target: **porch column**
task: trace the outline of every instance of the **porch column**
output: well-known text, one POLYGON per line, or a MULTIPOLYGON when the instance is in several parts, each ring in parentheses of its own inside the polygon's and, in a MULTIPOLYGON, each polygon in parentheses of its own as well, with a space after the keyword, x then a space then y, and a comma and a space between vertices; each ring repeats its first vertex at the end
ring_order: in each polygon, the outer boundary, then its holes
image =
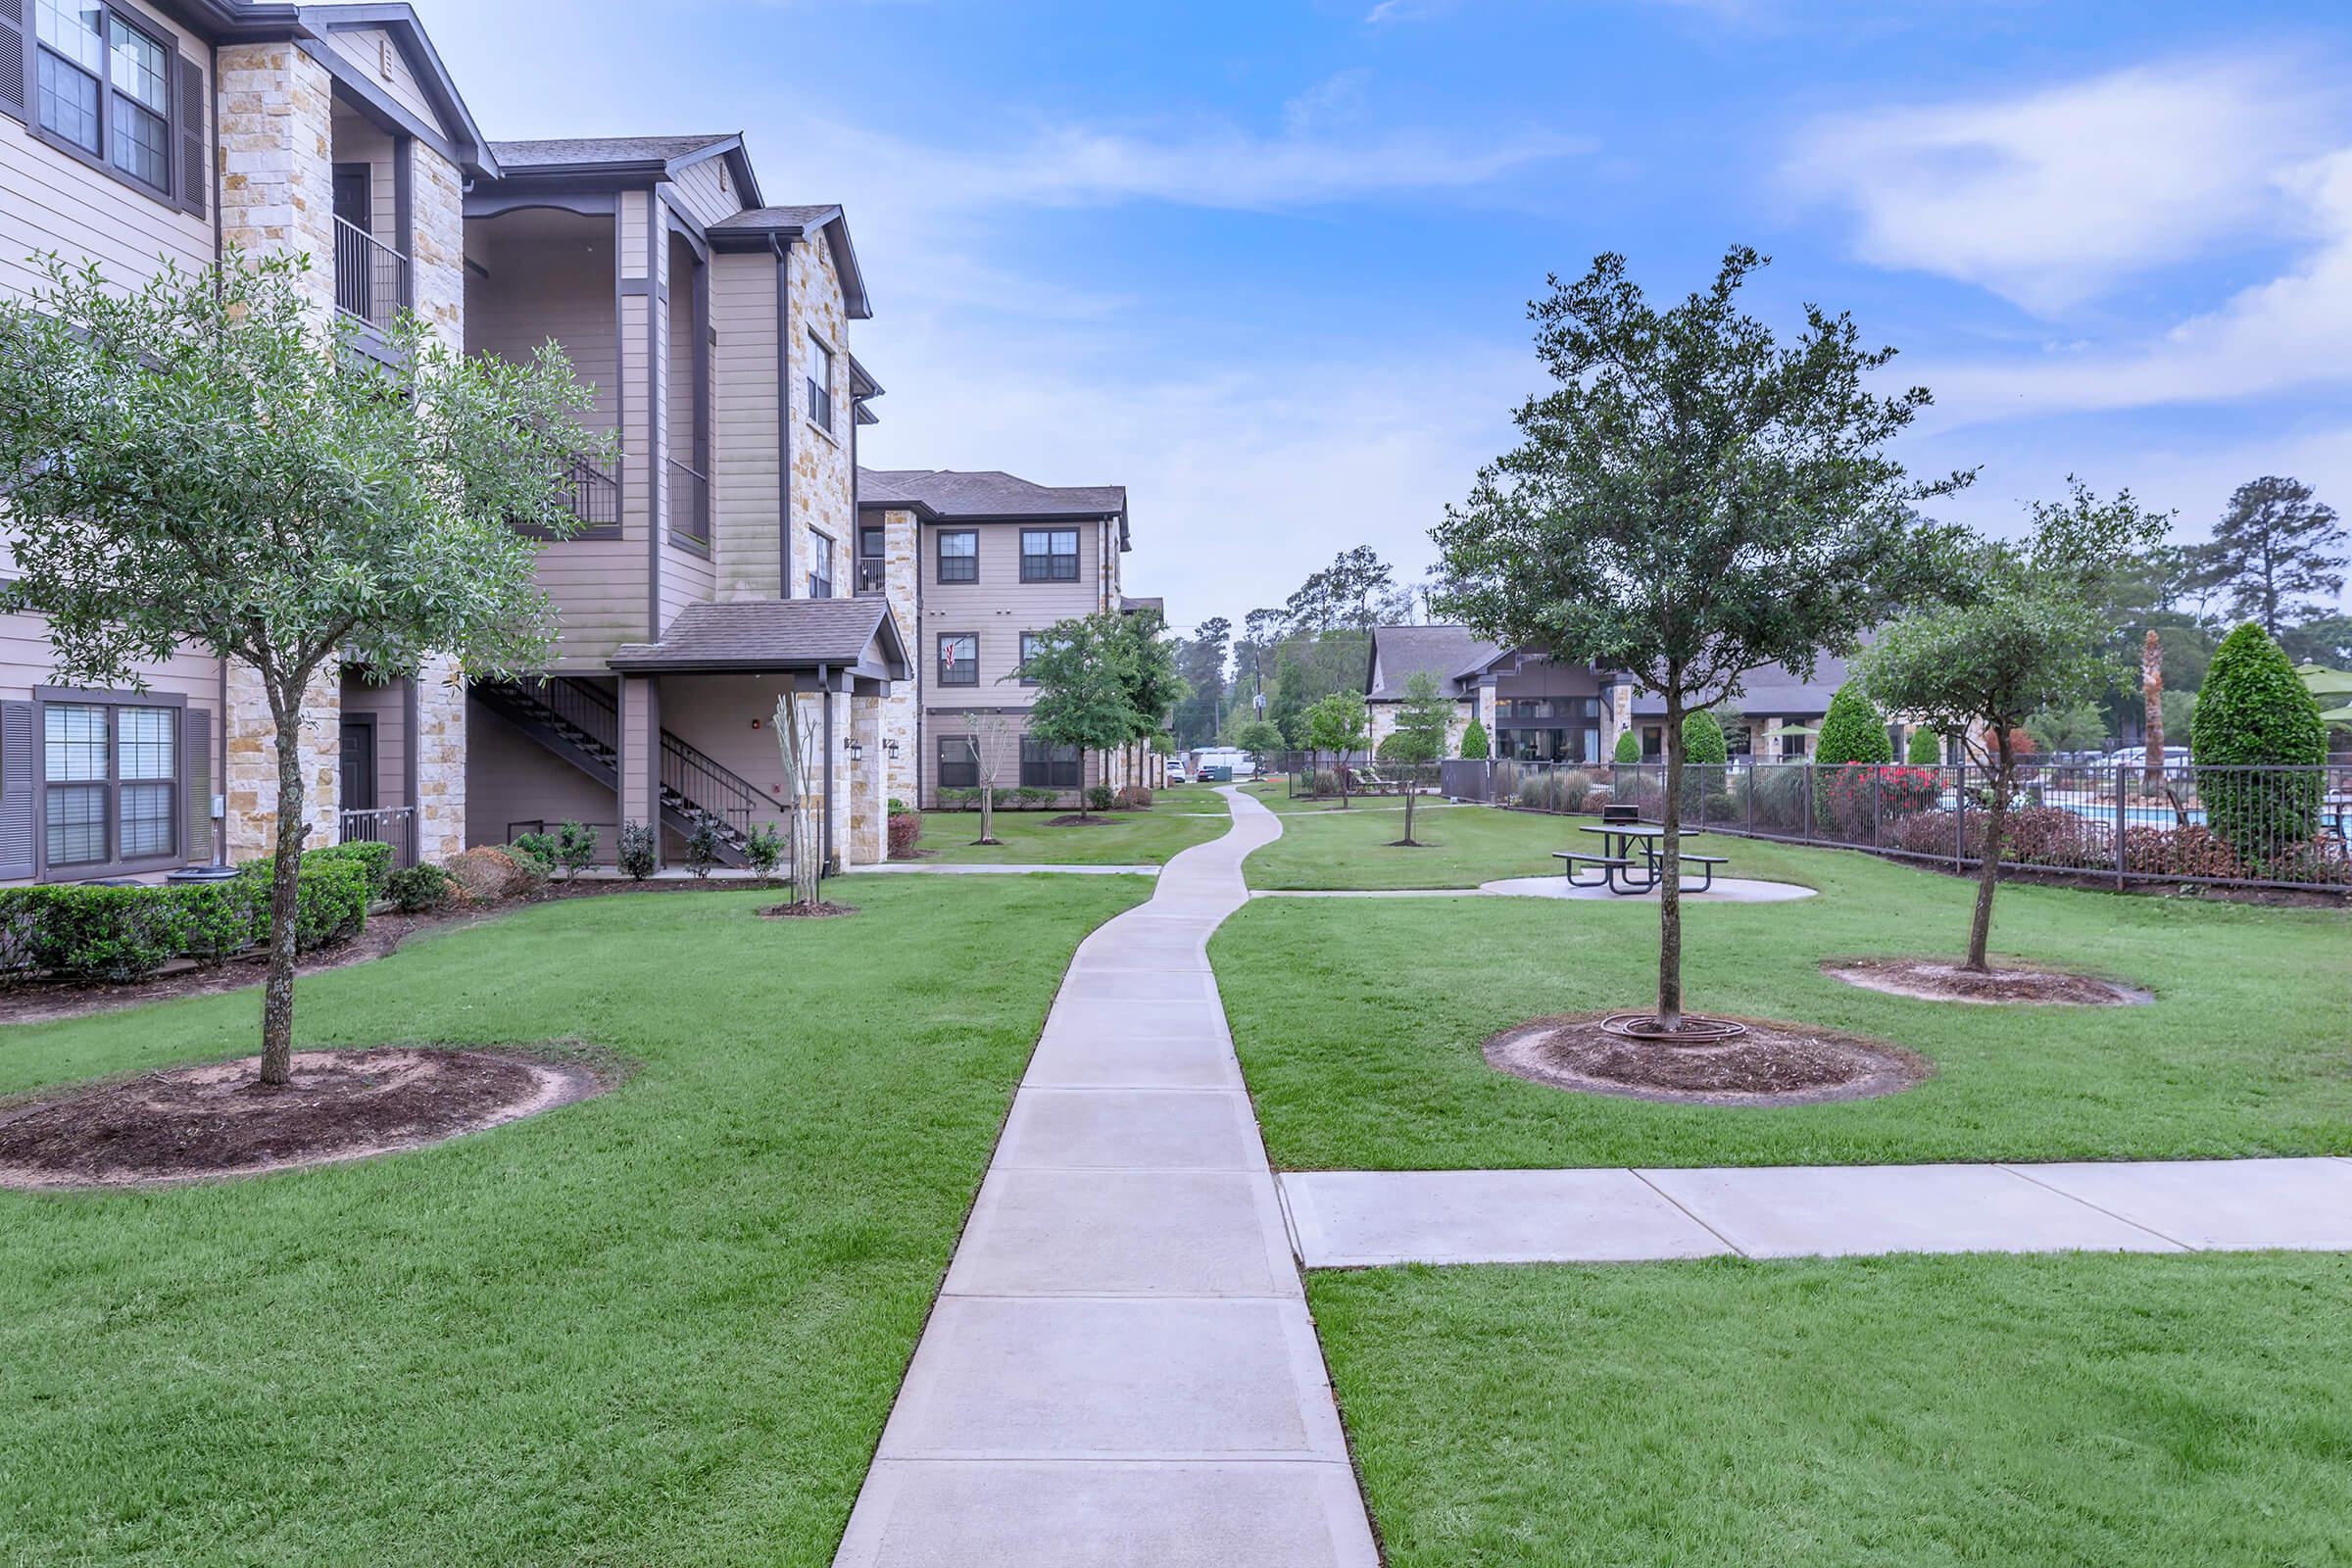
POLYGON ((414 816, 411 835, 413 857, 433 863, 442 860, 466 848, 466 686, 454 656, 436 655, 427 659, 411 686, 408 709, 413 720, 409 741, 408 768, 414 816))
POLYGON ((861 749, 862 757, 849 767, 851 784, 847 860, 850 865, 872 864, 887 859, 887 797, 889 765, 882 749, 884 698, 855 693, 850 698, 850 737, 861 749))
POLYGON ((620 823, 648 823, 655 831, 655 857, 657 868, 662 862, 660 808, 659 678, 623 675, 618 682, 617 791, 620 823))

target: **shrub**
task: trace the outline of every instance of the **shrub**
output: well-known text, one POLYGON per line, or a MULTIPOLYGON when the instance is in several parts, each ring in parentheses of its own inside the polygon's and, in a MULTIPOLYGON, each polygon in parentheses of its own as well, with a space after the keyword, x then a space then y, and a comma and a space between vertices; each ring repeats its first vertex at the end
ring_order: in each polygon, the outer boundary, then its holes
POLYGON ((353 841, 305 851, 301 858, 303 864, 340 860, 347 860, 360 866, 370 900, 381 898, 394 868, 394 850, 388 842, 353 841))
POLYGON ((1606 786, 1596 785, 1587 793, 1584 803, 1584 810, 1589 813, 1597 813, 1604 807, 1610 804, 1613 798, 1613 792, 1606 786))
POLYGON ((449 872, 437 864, 422 863, 393 872, 385 893, 395 909, 404 913, 423 913, 439 911, 456 903, 462 890, 449 872))
POLYGON ((1571 769, 1555 775, 1553 796, 1556 809, 1571 813, 1581 812, 1587 808, 1588 799, 1593 787, 1593 777, 1586 771, 1571 769))
POLYGON ((1704 767, 1718 767, 1728 764, 1728 745, 1721 725, 1711 710, 1700 710, 1687 714, 1683 725, 1685 762, 1704 767))
POLYGON ((887 829, 889 858, 895 859, 908 859, 914 857, 922 826, 922 819, 918 812, 895 811, 889 815, 887 829))
POLYGON ((10 927, 23 926, 18 936, 29 966, 74 980, 125 983, 143 979, 182 952, 187 918, 171 888, 63 885, 6 890, 0 897, 10 927))
POLYGON ((566 881, 575 881, 579 874, 594 864, 598 840, 595 829, 575 821, 565 821, 558 830, 555 841, 555 861, 564 870, 566 881))
POLYGON ((1491 744, 1488 732, 1480 719, 1474 716, 1467 725, 1460 745, 1460 757, 1465 760, 1488 760, 1491 755, 1491 744))
POLYGON ((642 822, 624 822, 619 827, 616 851, 616 862, 619 870, 633 880, 643 881, 654 874, 658 859, 658 836, 655 827, 642 822))
POLYGON ((1118 790, 1116 800, 1120 808, 1135 809, 1148 808, 1152 805, 1153 793, 1148 786, 1130 785, 1118 790))
POLYGON ((1020 808, 1037 809, 1051 806, 1055 800, 1056 792, 1051 788, 1024 786, 1017 789, 1015 793, 1020 808))
POLYGON ((1885 720, 1856 682, 1849 681, 1837 690, 1826 712, 1816 746, 1816 762, 1826 765, 1892 762, 1893 755, 1885 720))
POLYGON ((1799 764, 1760 763, 1746 769, 1746 788, 1755 822, 1759 827, 1786 832, 1801 832, 1808 827, 1809 767, 1799 764))
POLYGON ((744 850, 747 865, 761 880, 771 879, 782 861, 785 844, 774 823, 760 823, 753 826, 746 838, 744 850))
POLYGON ((1908 744, 1906 761, 1914 767, 1934 767, 1939 765, 1942 760, 1941 738, 1933 731, 1923 727, 1914 732, 1908 744))
POLYGON ((1882 824, 1901 814, 1918 811, 1941 801, 1941 777, 1936 770, 1890 765, 1877 766, 1856 762, 1815 768, 1817 816, 1824 818, 1841 837, 1854 838, 1869 836, 1875 816, 1882 824))
POLYGON ((185 921, 182 939, 182 955, 202 965, 215 967, 266 938, 268 914, 268 879, 242 875, 220 881, 178 886, 169 890, 181 906, 185 921))
POLYGON ((1642 760, 1641 741, 1630 728, 1621 734, 1615 746, 1613 760, 1620 764, 1639 763, 1642 760))
POLYGON ((2317 703, 2279 648, 2256 624, 2248 623, 2230 633, 2214 656, 2193 714, 2190 738, 2199 793, 2209 822, 2231 847, 2240 862, 2257 865, 2294 853, 2316 835, 2327 739, 2317 703), (2296 771, 2251 771, 2261 766, 2295 767, 2296 771))
POLYGON ((912 809, 903 799, 894 796, 889 798, 887 804, 887 811, 891 814, 899 814, 906 812, 912 809))
POLYGON ((1115 793, 1109 785, 1099 784, 1089 788, 1086 792, 1086 800, 1091 808, 1098 811, 1107 810, 1114 805, 1115 793))
POLYGON ((697 809, 692 818, 692 825, 685 839, 684 858, 691 875, 698 880, 707 879, 713 866, 718 862, 724 843, 722 824, 717 815, 707 809, 697 809))
POLYGON ((546 870, 529 857, 516 855, 504 848, 487 846, 470 849, 451 858, 446 863, 446 870, 469 900, 491 902, 535 896, 544 888, 546 870))
POLYGON ((527 862, 536 868, 542 877, 552 874, 557 864, 557 843, 554 836, 544 831, 530 831, 518 835, 506 846, 508 853, 519 861, 527 862))
POLYGON ((1547 808, 1549 797, 1545 775, 1531 772, 1518 781, 1516 793, 1517 803, 1523 808, 1541 809, 1547 808))
MULTIPOLYGON (((364 929, 369 897, 368 881, 362 866, 346 858, 313 865, 307 856, 298 875, 295 924, 297 952, 307 952, 343 942, 364 929)), ((267 861, 258 863, 262 868, 260 902, 267 921, 268 884, 267 861)))
POLYGON ((954 810, 977 809, 981 792, 975 787, 942 787, 938 793, 942 808, 954 810))

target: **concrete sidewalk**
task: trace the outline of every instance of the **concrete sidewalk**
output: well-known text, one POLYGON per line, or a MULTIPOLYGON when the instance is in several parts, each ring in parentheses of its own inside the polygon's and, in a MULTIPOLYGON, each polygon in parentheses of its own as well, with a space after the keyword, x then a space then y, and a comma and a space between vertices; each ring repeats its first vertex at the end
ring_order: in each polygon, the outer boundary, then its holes
POLYGON ((1763 1257, 1958 1251, 2352 1250, 2352 1158, 2023 1164, 1291 1173, 1279 1178, 1298 1251, 1308 1268, 1408 1263, 1488 1263, 1637 1261, 1729 1254, 1763 1257))
POLYGON ((1109 921, 1081 945, 1053 1009, 835 1560, 843 1568, 1082 1568, 1150 1563, 1155 1568, 1374 1568, 1376 1555, 1268 1168, 1204 951, 1210 932, 1246 901, 1241 858, 1281 832, 1278 819, 1255 801, 1226 788, 1236 820, 1228 835, 1172 858, 1148 903, 1109 921))

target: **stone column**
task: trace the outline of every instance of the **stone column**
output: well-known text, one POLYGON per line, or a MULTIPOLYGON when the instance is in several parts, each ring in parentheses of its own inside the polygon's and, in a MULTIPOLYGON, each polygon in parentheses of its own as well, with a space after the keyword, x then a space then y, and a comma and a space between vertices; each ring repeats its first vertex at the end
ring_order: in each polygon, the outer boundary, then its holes
POLYGON ((891 761, 880 749, 884 728, 884 699, 859 694, 849 699, 850 717, 849 735, 862 751, 859 760, 846 764, 850 781, 847 835, 842 845, 845 864, 852 866, 877 863, 887 858, 887 795, 891 761))
POLYGON ((416 790, 415 832, 417 858, 424 862, 437 862, 464 850, 466 824, 466 687, 455 658, 446 655, 429 657, 416 680, 416 790))
POLYGON ((919 801, 921 760, 917 757, 919 709, 925 657, 921 650, 922 632, 916 608, 918 575, 921 568, 921 540, 918 520, 912 512, 891 511, 882 514, 885 532, 885 597, 908 653, 909 679, 892 683, 891 695, 882 702, 881 735, 886 746, 895 744, 896 751, 889 753, 885 791, 914 807, 919 801))
MULTIPOLYGON (((226 843, 230 861, 264 858, 274 852, 279 794, 275 729, 261 677, 252 665, 233 660, 228 663, 227 755, 221 770, 227 808, 226 843)), ((304 818, 310 829, 305 848, 317 848, 338 842, 340 784, 340 669, 316 675, 304 695, 305 719, 299 746, 305 788, 304 818)))
POLYGON ((1633 684, 1621 680, 1612 689, 1610 722, 1603 737, 1602 757, 1594 760, 1608 760, 1614 758, 1616 748, 1623 734, 1632 727, 1633 710, 1635 697, 1633 684))

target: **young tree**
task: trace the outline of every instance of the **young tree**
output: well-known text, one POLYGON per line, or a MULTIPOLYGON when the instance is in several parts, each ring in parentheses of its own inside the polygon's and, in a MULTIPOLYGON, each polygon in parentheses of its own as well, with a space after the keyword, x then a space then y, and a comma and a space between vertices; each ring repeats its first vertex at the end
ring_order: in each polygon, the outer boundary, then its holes
POLYGON ((1020 722, 1013 714, 982 713, 971 716, 972 732, 965 737, 965 746, 973 760, 979 792, 980 833, 974 844, 983 846, 1000 844, 993 831, 993 816, 998 780, 1007 763, 1017 759, 1022 731, 1020 722))
POLYGON ((1268 720, 1252 719, 1245 722, 1236 729, 1232 744, 1251 755, 1256 771, 1262 776, 1265 770, 1265 758, 1283 751, 1286 745, 1282 732, 1268 720))
MULTIPOLYGON (((1446 695, 1431 671, 1415 670, 1407 679, 1395 730, 1386 743, 1399 761, 1415 769, 1444 758, 1450 726, 1458 708, 1456 700, 1446 695)), ((1419 791, 1417 774, 1406 779, 1404 831, 1399 847, 1418 847, 1414 835, 1415 803, 1419 791)))
MULTIPOLYGON (((1043 632, 1038 649, 1020 669, 1002 678, 1033 681, 1038 691, 1029 712, 1028 733, 1049 744, 1078 748, 1082 756, 1090 750, 1104 759, 1138 733, 1142 722, 1130 700, 1132 682, 1123 662, 1131 646, 1123 615, 1106 611, 1056 622, 1043 632)), ((1087 797, 1081 790, 1079 816, 1089 816, 1087 797)))
POLYGON ((2140 510, 2128 491, 2103 504, 2078 484, 2068 504, 2035 504, 2032 536, 2027 542, 1980 541, 1968 553, 1966 570, 1955 578, 1950 601, 1896 622, 1863 655, 1857 668, 1866 689, 1881 707, 1918 714, 1931 729, 1961 736, 1970 758, 1990 772, 1985 798, 1986 825, 1965 967, 1984 972, 2021 731, 2032 713, 2085 702, 2115 676, 2115 660, 2105 645, 2098 612, 2084 586, 2124 556, 2162 535, 2170 519, 2140 510))
POLYGON ((558 539, 577 526, 564 502, 564 477, 573 454, 599 447, 577 421, 590 397, 553 344, 520 365, 465 356, 406 315, 386 334, 394 369, 357 354, 347 318, 307 300, 301 260, 231 257, 215 270, 166 270, 126 293, 52 258, 30 298, 0 301, 0 464, 17 575, 0 588, 0 609, 45 615, 59 677, 72 685, 140 687, 140 668, 192 644, 255 671, 274 726, 278 780, 260 1081, 277 1087, 291 1076, 297 867, 307 829, 299 742, 314 680, 354 662, 384 678, 419 676, 428 657, 453 654, 467 675, 518 674, 545 667, 554 633, 547 596, 534 582, 535 530, 558 539))
POLYGON ((1826 712, 1815 749, 1816 763, 1827 765, 1853 763, 1885 764, 1892 761, 1892 749, 1884 718, 1855 681, 1849 680, 1837 690, 1826 712))
POLYGON ((2347 536, 2332 508, 2317 501, 2310 487, 2292 478, 2267 475, 2238 487, 2210 543, 2197 548, 2201 587, 2222 593, 2228 616, 2255 621, 2275 640, 2283 622, 2309 608, 2306 601, 2331 598, 2343 590, 2347 536))
POLYGON ((1533 305, 1539 355, 1557 385, 1517 412, 1526 444, 1482 470, 1466 507, 1451 509, 1436 532, 1453 608, 1480 637, 1544 651, 1559 662, 1629 671, 1637 687, 1663 699, 1667 779, 1664 795, 1656 1030, 1672 1035, 1682 1027, 1680 863, 1683 720, 1738 692, 1744 673, 1777 662, 1804 679, 1823 651, 1842 655, 1908 591, 1927 555, 1911 505, 1959 487, 1966 475, 1916 484, 1886 449, 1931 399, 1923 388, 1882 398, 1864 384, 1894 357, 1891 349, 1864 350, 1849 318, 1807 306, 1805 330, 1789 345, 1737 308, 1738 292, 1764 258, 1737 246, 1710 287, 1664 311, 1648 305, 1618 255, 1601 255, 1584 277, 1533 305))
POLYGON ((814 793, 822 762, 822 694, 786 691, 778 696, 772 723, 785 783, 786 853, 789 857, 793 905, 811 907, 820 901, 822 865, 821 834, 814 793))
POLYGON ((1117 616, 1115 663, 1125 684, 1128 704, 1133 715, 1133 728, 1126 740, 1130 780, 1142 783, 1144 754, 1152 738, 1163 730, 1171 713, 1188 691, 1179 671, 1175 647, 1163 636, 1164 620, 1157 611, 1144 610, 1117 616))
POLYGON ((1348 755, 1366 745, 1370 717, 1361 692, 1348 690, 1329 694, 1310 708, 1305 715, 1311 749, 1317 752, 1328 750, 1336 755, 1336 769, 1343 808, 1348 808, 1348 755))

